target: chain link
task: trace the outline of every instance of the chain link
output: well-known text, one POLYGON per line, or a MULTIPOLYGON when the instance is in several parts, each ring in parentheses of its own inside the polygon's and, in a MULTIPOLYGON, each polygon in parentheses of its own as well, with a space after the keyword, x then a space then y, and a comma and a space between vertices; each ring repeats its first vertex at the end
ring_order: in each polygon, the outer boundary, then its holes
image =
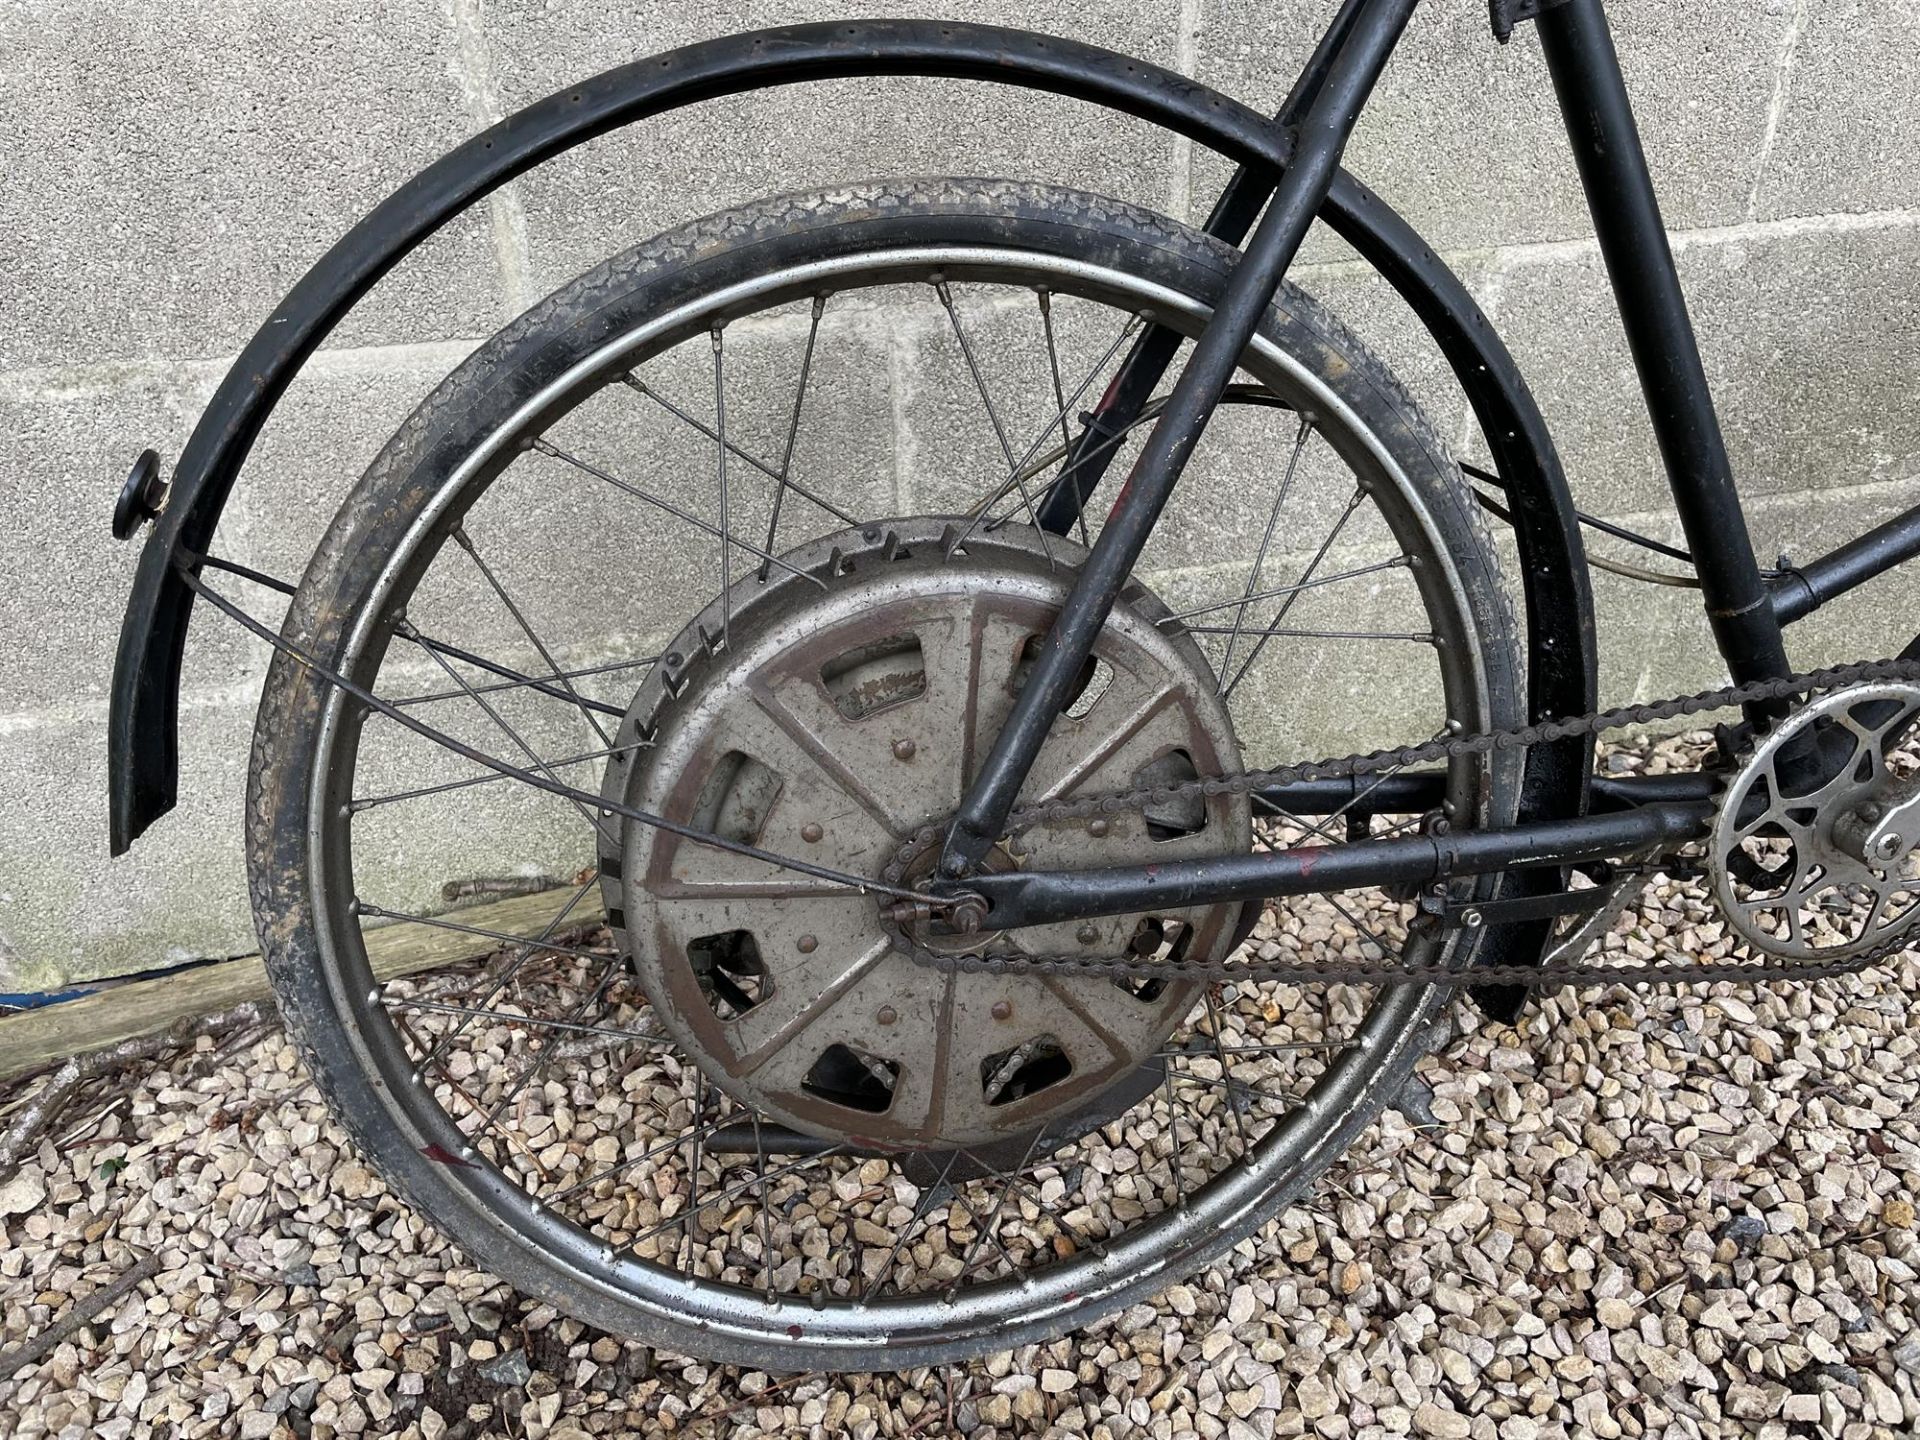
MULTIPOLYGON (((1077 955, 949 954, 928 949, 891 920, 882 920, 896 949, 925 967, 969 973, 1034 974, 1189 981, 1275 981, 1371 984, 1411 981, 1457 985, 1518 984, 1538 988, 1578 984, 1832 979, 1860 972, 1904 948, 1906 929, 1871 951, 1828 962, 1773 958, 1727 963, 1653 960, 1604 965, 1563 962, 1462 968, 1458 963, 1340 962, 1160 959, 1077 955)), ((1641 726, 1727 708, 1793 699, 1817 691, 1891 680, 1920 681, 1920 661, 1894 659, 1857 662, 1816 671, 1517 727, 1455 736, 1391 750, 1031 806, 1015 811, 1008 822, 1009 835, 1055 820, 1082 820, 1172 803, 1184 797, 1246 796, 1257 790, 1313 780, 1357 778, 1641 726)), ((887 872, 889 882, 899 882, 912 855, 940 838, 940 827, 928 826, 901 848, 887 872)))

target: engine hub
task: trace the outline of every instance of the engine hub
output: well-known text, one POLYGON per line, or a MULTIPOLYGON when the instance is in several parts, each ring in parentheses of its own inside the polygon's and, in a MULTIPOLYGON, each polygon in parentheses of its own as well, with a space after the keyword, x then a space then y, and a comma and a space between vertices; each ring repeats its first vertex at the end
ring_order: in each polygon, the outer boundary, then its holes
MULTIPOLYGON (((783 557, 789 567, 738 583, 683 631, 629 708, 620 741, 641 744, 609 768, 606 792, 636 807, 773 852, 879 880, 917 830, 949 815, 999 730, 1085 553, 1068 541, 1009 526, 947 551, 964 522, 924 517, 832 536, 783 557)), ((1079 977, 957 974, 917 964, 894 948, 883 908, 891 903, 631 821, 601 858, 610 917, 666 1030, 719 1087, 777 1121, 817 1137, 906 1150, 941 1150, 1008 1140, 1078 1115, 1140 1074, 1197 998, 1192 985, 1079 977)), ((1044 747, 1021 801, 1131 788, 1238 770, 1239 752, 1207 661, 1152 594, 1134 585, 1116 605, 1076 694, 1044 747)), ((1221 797, 1028 831, 995 849, 993 864, 1078 868, 1246 851, 1252 822, 1245 797, 1221 797)), ((1234 942, 1241 906, 1224 904, 970 936, 922 931, 937 949, 1223 957, 1234 942)))

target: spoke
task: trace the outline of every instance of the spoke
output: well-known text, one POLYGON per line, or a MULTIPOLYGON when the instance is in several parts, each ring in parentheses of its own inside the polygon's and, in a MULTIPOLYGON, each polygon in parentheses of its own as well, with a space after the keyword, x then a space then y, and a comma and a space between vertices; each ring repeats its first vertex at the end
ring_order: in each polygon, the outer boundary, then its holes
POLYGON ((612 737, 563 672, 558 662, 535 630, 520 606, 514 601, 492 567, 483 558, 462 524, 452 530, 452 538, 468 556, 545 664, 580 710, 583 717, 603 745, 612 745, 612 737))
MULTIPOLYGON (((355 798, 349 804, 349 810, 354 813, 396 803, 435 796, 452 791, 493 783, 510 778, 496 771, 481 775, 381 796, 355 798)), ((549 767, 555 769, 612 757, 651 747, 652 742, 645 741, 601 749, 549 761, 549 767)))
POLYGON ((1234 600, 1209 603, 1170 615, 1155 623, 1169 625, 1195 617, 1243 607, 1379 573, 1387 570, 1410 567, 1409 557, 1402 555, 1388 560, 1297 584, 1275 588, 1234 600))
POLYGON ((436 1001, 397 998, 382 1000, 386 1006, 428 1013, 491 1019, 510 1025, 526 1025, 572 1034, 604 1038, 617 1044, 673 1044, 673 1038, 661 1031, 620 1029, 615 1027, 511 1013, 497 1010, 451 1005, 436 1001))
MULTIPOLYGON (((782 472, 730 440, 725 447, 730 455, 850 527, 861 523, 845 511, 789 477, 782 476, 782 472)), ((631 372, 621 377, 623 383, 640 395, 651 400, 708 439, 718 442, 720 438, 714 429, 662 394, 638 374, 631 372)), ((735 538, 734 545, 746 548, 745 543, 735 538)))
POLYGON ((554 943, 530 942, 527 937, 450 920, 443 917, 426 916, 394 911, 363 900, 356 900, 357 913, 363 917, 385 919, 404 924, 415 924, 494 940, 507 945, 521 945, 536 944, 540 952, 598 961, 604 958, 607 952, 554 943))
MULTIPOLYGON (((529 1082, 547 1069, 556 1054, 554 1047, 542 1047, 533 1061, 523 1067, 490 1112, 491 1118, 497 1118, 529 1082)), ((575 1006, 563 1023, 573 1025, 581 1023, 584 1016, 599 1006, 608 988, 624 965, 624 958, 617 954, 608 957, 605 969, 590 993, 575 1006)))
MULTIPOLYGON (((791 469, 805 401, 819 329, 828 297, 823 294, 815 297, 812 307, 809 332, 803 357, 778 473, 775 477, 777 487, 772 504, 765 545, 767 553, 774 553, 784 500, 789 489, 791 469)), ((763 560, 758 576, 764 583, 769 573, 769 563, 763 560)))
MULTIPOLYGON (((1300 1103, 1300 1097, 1282 1096, 1225 1072, 1220 1080, 1189 1071, 1184 1078, 1195 1083, 1213 1086, 1220 1089, 1230 1097, 1242 1096, 1255 1097, 1284 1110, 1300 1103)), ((1240 1106, 1230 1103, 1229 1108, 1238 1113, 1240 1106)), ((1245 1142, 1245 1131, 1241 1129, 1243 1146, 1245 1142)), ((1183 1058, 1196 1058, 1190 1055, 1183 1058)), ((1198 1058, 1205 1058, 1204 1053, 1198 1058)))
MULTIPOLYGON (((1076 1247, 1098 1253, 1104 1248, 1101 1242, 1091 1239, 1067 1219, 1065 1214, 1048 1204, 1033 1184, 1022 1172, 1030 1167, 1023 1163, 1019 1170, 1004 1172, 994 1171, 998 1174, 1005 1173, 1010 1182, 1030 1198, 1038 1209, 1069 1235, 1076 1247)), ((969 1152, 964 1152, 978 1163, 985 1164, 969 1152)))
MULTIPOLYGON (((1366 499, 1365 487, 1356 486, 1353 495, 1297 583, 1302 584, 1312 579, 1346 525, 1366 499)), ((1264 634, 1254 646, 1240 669, 1220 691, 1222 700, 1228 700, 1256 661, 1270 638, 1264 634)), ((1298 598, 1297 593, 1288 598, 1272 622, 1270 630, 1280 627, 1298 598)))
MULTIPOLYGON (((680 1265, 682 1252, 687 1255, 687 1263, 691 1265, 695 1225, 701 1206, 699 1199, 699 1174, 704 1154, 705 1140, 723 1123, 721 1115, 716 1116, 710 1127, 703 1126, 694 1132, 692 1139, 691 1166, 688 1175, 689 1216, 696 1219, 683 1227, 680 1243, 675 1246, 675 1264, 680 1265)), ((694 1118, 698 1123, 705 1114, 707 1103, 707 1084, 705 1072, 695 1068, 694 1118)))
POLYGON ((697 1133, 693 1132, 678 1134, 651 1145, 639 1155, 617 1163, 548 1197, 546 1204, 554 1205, 582 1191, 614 1178, 660 1155, 671 1151, 693 1139, 697 1142, 717 1131, 724 1122, 717 1119, 696 1127, 697 1133))
MULTIPOLYGON (((1432 645, 1436 638, 1431 632, 1400 632, 1336 631, 1313 629, 1283 628, 1275 625, 1256 632, 1261 640, 1296 638, 1351 641, 1390 641, 1411 642, 1432 645)), ((1223 635, 1236 636, 1241 632, 1238 626, 1186 626, 1187 633, 1199 635, 1223 635)))
MULTIPOLYGON (((483 1009, 501 994, 533 956, 545 950, 545 943, 565 922, 582 900, 598 886, 597 876, 576 887, 566 902, 548 922, 539 935, 531 940, 521 942, 520 952, 494 982, 492 988, 477 1001, 483 1009)), ((464 1033, 472 1017, 464 1017, 415 1064, 411 1077, 417 1081, 429 1066, 437 1064, 449 1045, 464 1033)))
MULTIPOLYGON (((1071 408, 1078 403, 1141 323, 1139 317, 1131 317, 1111 346, 1094 364, 1070 397, 1060 398, 1057 414, 1045 424, 1017 463, 1012 462, 1009 451, 1010 474, 992 494, 976 504, 966 529, 948 548, 949 557, 986 521, 988 512, 1017 487, 1031 512, 1038 518, 1024 481, 1035 476, 1056 458, 1063 458, 1071 452, 1070 440, 1038 462, 1034 461, 1057 423, 1066 434, 1066 422, 1071 408)), ((986 522, 989 530, 997 528, 1006 518, 986 522)), ((1080 519, 1083 541, 1086 535, 1083 514, 1080 519)), ((1059 483, 1057 479, 1047 486, 1047 494, 1059 483)), ((1055 383, 1058 390, 1057 361, 1055 361, 1055 383)), ((1051 324, 1049 318, 1048 332, 1051 345, 1051 324)))
POLYGON ((930 1184, 922 1188, 913 1214, 901 1229, 886 1257, 857 1301, 862 1307, 871 1302, 891 1274, 898 1256, 919 1227, 923 1226, 936 1198, 946 1186, 951 1173, 959 1157, 959 1151, 951 1151, 938 1177, 930 1184))
POLYGON ((720 512, 719 527, 720 596, 722 607, 722 646, 729 649, 732 607, 731 586, 731 541, 724 384, 724 352, 723 329, 717 325, 711 331, 713 354, 717 479, 720 512))
POLYGON ((1038 510, 1022 476, 998 412, 994 405, 946 281, 942 279, 935 282, 936 292, 949 318, 968 370, 978 391, 1008 469, 1009 477, 1018 488, 1041 541, 1043 551, 1050 566, 1054 561, 1048 536, 1039 523, 1038 510))
MULTIPOLYGON (((1172 1149, 1168 1160, 1174 1184, 1176 1207, 1182 1209, 1186 1207, 1186 1198, 1183 1172, 1181 1163, 1182 1153, 1178 1115, 1179 1107, 1173 1084, 1173 1067, 1162 1063, 1162 1080, 1168 1112, 1172 1149)), ((1155 1057, 1164 1061, 1167 1055, 1163 1052, 1155 1057)))
MULTIPOLYGON (((536 749, 504 717, 486 698, 474 692, 466 680, 438 650, 430 648, 429 652, 449 677, 468 690, 470 697, 531 761, 538 772, 554 785, 563 785, 536 749)), ((611 843, 614 838, 606 827, 580 799, 566 796, 573 807, 597 834, 611 843)), ((395 624, 396 634, 417 634, 409 622, 402 620, 395 624)))
POLYGON ((760 1113, 757 1108, 752 1111, 752 1122, 756 1160, 756 1170, 759 1177, 759 1229, 762 1248, 762 1287, 768 1298, 773 1299, 771 1251, 771 1228, 768 1179, 766 1173, 766 1155, 762 1133, 760 1113))
MULTIPOLYGON (((1328 829, 1388 779, 1405 767, 1396 766, 1382 772, 1370 785, 1317 824, 1310 823, 1302 817, 1296 816, 1270 801, 1265 802, 1280 814, 1283 820, 1332 843, 1338 843, 1328 829)), ((1348 909, 1337 895, 1330 892, 1318 892, 1351 924, 1379 949, 1383 956, 1404 964, 1404 951, 1387 943, 1369 926, 1348 909)))
MULTIPOLYGON (((1032 1155, 1046 1132, 1044 1125, 1031 1139, 1018 1164, 1008 1173, 990 1165, 985 1165, 1002 1184, 990 1210, 983 1218, 962 1197, 956 1196, 978 1223, 976 1235, 961 1261, 961 1271, 954 1281, 956 1286, 973 1271, 975 1257, 991 1230, 994 1243, 1011 1268, 1017 1271, 1019 1266, 997 1234, 997 1220, 1014 1186, 1014 1176, 1031 1162, 1032 1155)), ((969 1151, 967 1155, 977 1163, 983 1163, 969 1151)))
MULTIPOLYGON (((1071 453, 1072 436, 1068 422, 1069 400, 1064 396, 1052 313, 1051 292, 1044 286, 1036 291, 1048 353, 1051 378, 1057 407, 1057 416, 1064 452, 1071 453)), ((1082 546, 1090 545, 1083 506, 1075 514, 1082 546)), ((1132 331, 1131 319, 1122 329, 1123 336, 1132 331)), ((1050 426, 1041 432, 1041 441, 1051 431, 1050 426)), ((1080 392, 1076 390, 1076 401, 1080 392)))
MULTIPOLYGON (((1330 827, 1345 817, 1392 778, 1406 769, 1405 764, 1397 764, 1378 773, 1363 790, 1358 791, 1349 799, 1316 823, 1294 814, 1265 796, 1254 797, 1278 815, 1282 820, 1332 844, 1342 843, 1332 835, 1330 827)), ((1449 732, 1444 729, 1437 738, 1449 732)), ((1404 824, 1394 829, 1405 828, 1404 824)))
POLYGON ((484 1109, 471 1093, 454 1078, 442 1071, 441 1081, 469 1107, 470 1113, 481 1120, 481 1133, 490 1131, 497 1135, 505 1150, 522 1155, 544 1179, 552 1179, 536 1154, 511 1132, 487 1117, 484 1109))
MULTIPOLYGON (((764 1182, 769 1184, 819 1161, 843 1154, 847 1148, 842 1141, 811 1155, 801 1157, 764 1175, 764 1182)), ((684 1222, 699 1211, 691 1206, 688 1210, 661 1221, 627 1240, 615 1251, 629 1251, 660 1233, 684 1222)), ((755 1176, 736 1183, 708 1196, 698 1208, 707 1208, 745 1193, 763 1182, 762 1177, 755 1176)))
MULTIPOLYGON (((1065 485, 1081 467, 1105 455, 1116 448, 1135 430, 1154 423, 1165 408, 1167 397, 1161 396, 1146 403, 1134 419, 1093 444, 1048 483, 1040 495, 1043 504, 1065 485)), ((1290 411, 1295 407, 1259 386, 1235 385, 1228 388, 1222 403, 1250 404, 1290 411)), ((1068 456, 1070 446, 1055 446, 1028 467, 1027 474, 1036 474, 1068 456)), ((998 516, 987 524, 989 529, 996 529, 1013 518, 1013 512, 998 516)))
POLYGON ((796 577, 814 584, 823 591, 827 588, 824 582, 738 537, 729 536, 712 524, 668 500, 652 494, 540 438, 536 438, 530 443, 536 452, 569 465, 666 512, 725 543, 746 551, 796 577))
MULTIPOLYGON (((1222 1048, 1221 1035, 1222 1025, 1215 997, 1216 986, 1209 984, 1205 990, 1204 1000, 1208 1014, 1210 1029, 1208 1036, 1214 1057, 1220 1066, 1223 1079, 1230 1075, 1230 1067, 1222 1048)), ((1242 1115, 1233 1090, 1229 1087, 1226 1091, 1228 1099, 1228 1108, 1241 1143, 1241 1159, 1250 1162, 1252 1152, 1242 1115)), ((1189 1078, 1196 1079, 1203 1078, 1190 1074, 1189 1078)))
MULTIPOLYGON (((486 694, 517 688, 556 686, 571 681, 655 664, 660 657, 655 655, 556 672, 545 676, 525 677, 489 683, 473 687, 475 693, 486 694)), ((465 690, 444 690, 423 695, 393 699, 388 702, 398 707, 407 707, 467 698, 465 690)), ((493 671, 500 673, 490 662, 473 661, 493 671)), ((620 713, 616 707, 604 707, 600 713, 620 713)))
POLYGON ((493 756, 406 714, 280 635, 206 583, 188 567, 177 565, 174 571, 191 590, 268 645, 292 657, 317 678, 374 711, 455 754, 533 787, 572 801, 597 806, 610 816, 619 816, 707 846, 820 880, 863 895, 881 894, 936 905, 948 904, 940 897, 775 853, 653 814, 615 798, 598 796, 493 756))
POLYGON ((396 635, 416 645, 441 662, 449 657, 507 679, 511 684, 476 688, 461 680, 462 689, 431 697, 415 697, 389 703, 396 706, 426 703, 427 699, 467 698, 506 689, 531 688, 555 698, 574 701, 616 718, 622 718, 625 712, 618 707, 597 701, 579 701, 555 680, 529 676, 439 639, 427 636, 409 626, 404 630, 396 629, 396 635))
POLYGON ((1267 1045, 1227 1046, 1195 1046, 1191 1043, 1173 1046, 1156 1052, 1155 1058, 1190 1058, 1216 1052, 1220 1055, 1268 1055, 1313 1052, 1350 1048, 1355 1042, 1350 1038, 1341 1041, 1328 1040, 1279 1043, 1267 1045))
POLYGON ((1222 676, 1232 671, 1234 654, 1244 628, 1247 612, 1259 583, 1282 512, 1298 470, 1300 461, 1313 433, 1312 417, 1303 413, 1299 418, 1296 440, 1242 596, 1236 611, 1221 667, 1222 676))

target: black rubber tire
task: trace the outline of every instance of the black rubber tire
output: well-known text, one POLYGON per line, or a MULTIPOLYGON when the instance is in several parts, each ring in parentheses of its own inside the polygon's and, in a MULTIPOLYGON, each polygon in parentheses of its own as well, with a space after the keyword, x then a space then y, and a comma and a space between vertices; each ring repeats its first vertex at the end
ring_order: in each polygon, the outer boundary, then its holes
MULTIPOLYGON (((969 243, 1048 251, 1140 274, 1209 302, 1219 293, 1237 254, 1186 226, 1114 200, 1036 185, 980 180, 883 182, 767 201, 697 221, 640 245, 582 275, 501 331, 447 378, 400 428, 346 500, 309 565, 284 625, 284 638, 329 666, 341 666, 348 629, 381 566, 429 496, 482 435, 582 356, 650 314, 785 263, 912 244, 969 243)), ((480 1217, 388 1109, 385 1084, 356 1058, 354 1038, 326 973, 310 876, 314 802, 327 778, 316 774, 318 729, 330 687, 281 651, 271 666, 257 719, 246 808, 250 892, 262 949, 286 1025, 327 1100, 362 1151, 394 1187, 445 1229, 479 1265, 588 1322, 681 1352, 780 1370, 815 1364, 801 1345, 762 1345, 652 1316, 646 1322, 480 1217)), ((1480 513, 1438 434, 1391 372, 1318 303, 1289 286, 1264 324, 1267 335, 1330 380, 1417 485, 1458 569, 1477 630, 1491 725, 1522 722, 1522 660, 1506 595, 1480 513)), ((890 1345, 833 1357, 836 1367, 902 1369, 1049 1338, 1142 1298, 1175 1278, 1164 1270, 1120 1283, 1092 1311, 1004 1325, 989 1340, 890 1345)), ((1445 1000, 1430 991, 1420 1028, 1366 1084, 1360 1102, 1326 1117, 1323 1165, 1399 1094, 1445 1000)), ((1244 1227, 1212 1236, 1177 1257, 1188 1272, 1218 1258, 1247 1231, 1244 1227)), ((1312 1176, 1305 1174, 1270 1204, 1286 1203, 1312 1176)), ((1497 779, 1493 806, 1511 803, 1497 779)))

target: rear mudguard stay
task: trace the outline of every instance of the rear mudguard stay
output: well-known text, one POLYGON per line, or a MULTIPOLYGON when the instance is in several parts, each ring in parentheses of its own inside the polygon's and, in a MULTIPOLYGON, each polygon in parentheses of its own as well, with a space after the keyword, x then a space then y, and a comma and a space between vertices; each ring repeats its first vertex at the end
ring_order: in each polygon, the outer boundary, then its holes
MULTIPOLYGON (((361 221, 295 286, 247 346, 216 392, 178 461, 168 502, 143 549, 119 644, 109 723, 111 845, 119 855, 177 800, 177 692, 193 595, 174 572, 175 560, 207 554, 229 491, 269 415, 307 358, 366 292, 424 239, 494 189, 560 153, 616 128, 700 101, 800 81, 883 75, 957 78, 1027 87, 1103 105, 1177 132, 1256 172, 1275 173, 1287 164, 1291 140, 1276 122, 1179 74, 1096 47, 1017 30, 931 21, 873 21, 785 27, 705 42, 611 70, 532 105, 478 135, 413 178, 361 221)), ((1512 501, 1528 623, 1530 709, 1534 718, 1581 713, 1594 708, 1594 635, 1585 559, 1565 479, 1546 427, 1513 361, 1464 287, 1403 220, 1356 179, 1340 174, 1322 217, 1397 289, 1435 338, 1470 398, 1512 501)), ((1521 820, 1583 812, 1591 743, 1571 740, 1530 750, 1521 794, 1521 820)), ((1542 936, 1519 926, 1488 937, 1489 961, 1537 957, 1542 936)))

